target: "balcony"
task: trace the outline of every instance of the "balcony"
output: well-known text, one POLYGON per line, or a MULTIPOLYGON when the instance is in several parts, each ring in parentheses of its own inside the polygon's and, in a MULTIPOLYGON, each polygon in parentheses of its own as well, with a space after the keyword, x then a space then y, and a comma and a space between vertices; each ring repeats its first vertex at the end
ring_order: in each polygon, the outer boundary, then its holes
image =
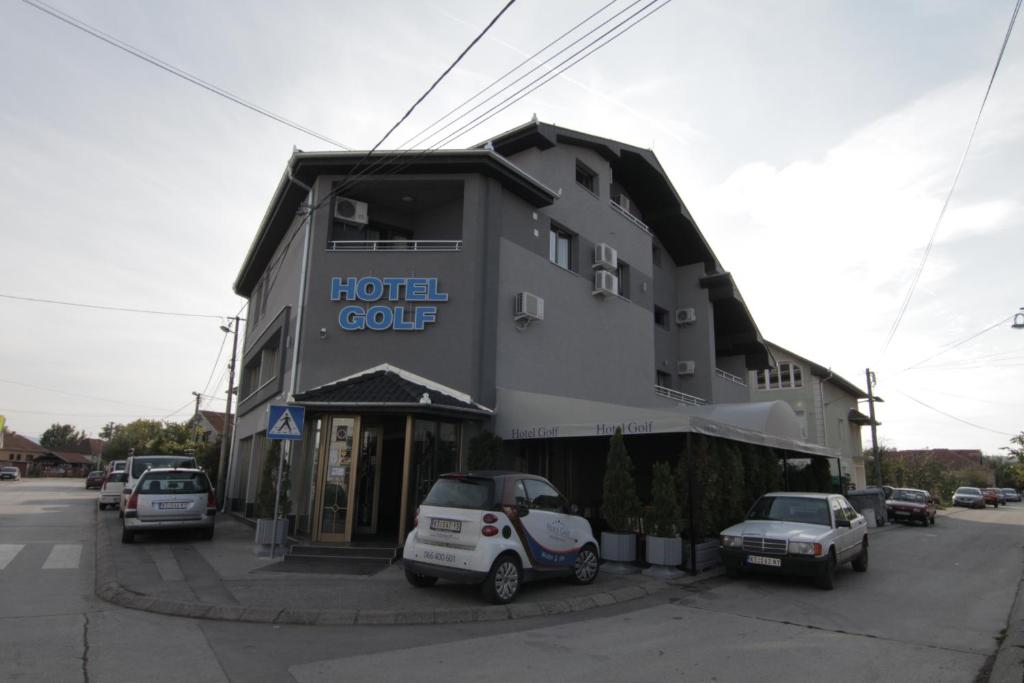
POLYGON ((327 251, 334 252, 376 252, 380 251, 393 252, 458 252, 462 250, 462 240, 416 240, 401 239, 397 240, 334 240, 328 242, 327 251))
POLYGON ((707 405, 707 401, 699 397, 693 396, 686 393, 657 385, 655 385, 655 393, 660 396, 688 405, 699 406, 707 405))
POLYGON ((715 372, 716 376, 741 386, 746 387, 747 383, 745 379, 741 377, 716 367, 715 372))
POLYGON ((624 217, 637 227, 647 233, 652 234, 651 230, 645 223, 634 216, 625 208, 613 200, 612 199, 609 203, 612 209, 613 209, 624 217))

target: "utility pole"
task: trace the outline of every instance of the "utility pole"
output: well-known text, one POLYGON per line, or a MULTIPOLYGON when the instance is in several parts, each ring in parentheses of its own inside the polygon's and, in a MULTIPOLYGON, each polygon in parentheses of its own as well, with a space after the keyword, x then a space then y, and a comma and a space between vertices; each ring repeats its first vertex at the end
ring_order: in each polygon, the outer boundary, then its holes
POLYGON ((878 486, 883 485, 880 457, 878 445, 874 404, 875 400, 873 393, 873 387, 876 381, 875 375, 868 367, 866 370, 866 378, 868 397, 869 413, 872 442, 872 447, 876 480, 878 486))
POLYGON ((228 445, 233 438, 233 431, 231 419, 232 397, 233 397, 237 349, 238 333, 240 318, 236 315, 231 323, 227 326, 220 326, 225 333, 233 330, 233 342, 231 359, 229 365, 229 384, 227 392, 226 406, 224 416, 224 430, 222 434, 218 467, 216 491, 218 500, 218 508, 222 507, 225 499, 226 465, 228 445))
POLYGON ((195 398, 195 407, 193 419, 194 423, 193 427, 192 440, 193 442, 197 442, 198 438, 199 420, 199 412, 201 393, 192 390, 192 394, 195 398))

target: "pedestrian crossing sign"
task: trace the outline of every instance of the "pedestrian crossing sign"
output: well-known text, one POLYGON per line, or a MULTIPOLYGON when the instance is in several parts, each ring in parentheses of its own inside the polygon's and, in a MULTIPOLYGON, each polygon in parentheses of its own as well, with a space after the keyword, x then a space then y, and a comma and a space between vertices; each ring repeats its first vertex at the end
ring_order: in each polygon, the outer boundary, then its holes
POLYGON ((290 405, 270 405, 268 419, 267 438, 273 440, 302 440, 304 418, 304 407, 290 405))

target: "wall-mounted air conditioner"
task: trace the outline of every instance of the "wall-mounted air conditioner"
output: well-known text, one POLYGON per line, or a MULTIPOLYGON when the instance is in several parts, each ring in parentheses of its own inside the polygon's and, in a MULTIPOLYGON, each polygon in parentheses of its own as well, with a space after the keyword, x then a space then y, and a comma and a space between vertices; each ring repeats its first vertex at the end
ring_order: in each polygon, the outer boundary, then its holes
POLYGON ((680 325, 694 323, 696 320, 696 312, 694 308, 681 308, 676 310, 675 315, 675 322, 680 325))
POLYGON ((617 260, 617 251, 612 247, 605 243, 597 243, 594 248, 594 261, 593 268, 614 272, 618 269, 617 260))
POLYGON ((682 361, 678 361, 677 366, 677 374, 682 375, 694 375, 696 367, 696 362, 691 360, 684 360, 682 361))
POLYGON ((594 285, 593 294, 602 296, 609 295, 618 295, 618 284, 616 274, 605 270, 598 270, 594 272, 594 285))
POLYGON ((517 321, 523 320, 527 321, 538 320, 543 320, 544 316, 544 300, 537 295, 527 292, 520 292, 515 295, 514 304, 514 319, 517 321))
POLYGON ((356 225, 365 225, 368 221, 368 204, 364 202, 343 197, 336 197, 334 204, 334 218, 343 222, 356 225))

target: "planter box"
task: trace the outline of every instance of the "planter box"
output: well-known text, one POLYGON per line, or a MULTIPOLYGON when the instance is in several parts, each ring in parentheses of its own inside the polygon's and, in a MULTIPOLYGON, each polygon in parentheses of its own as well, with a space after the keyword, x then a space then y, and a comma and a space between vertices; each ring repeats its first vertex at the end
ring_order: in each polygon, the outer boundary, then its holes
POLYGON ((632 533, 602 532, 601 537, 601 557, 605 561, 601 570, 613 574, 627 574, 639 572, 639 568, 633 565, 637 557, 636 544, 636 535, 632 533))
POLYGON ((275 543, 275 535, 277 545, 283 545, 287 540, 287 536, 289 529, 289 520, 287 518, 278 520, 266 519, 256 519, 256 528, 255 543, 263 545, 271 545, 275 543))
POLYGON ((677 578, 684 574, 676 568, 682 564, 683 544, 681 537, 666 538, 647 535, 646 540, 646 561, 653 566, 643 571, 644 575, 660 578, 677 578))
MULTIPOLYGON (((696 571, 702 571, 720 564, 719 543, 717 539, 701 542, 696 544, 696 571)), ((683 565, 686 569, 690 570, 690 546, 688 541, 683 541, 683 565)))

